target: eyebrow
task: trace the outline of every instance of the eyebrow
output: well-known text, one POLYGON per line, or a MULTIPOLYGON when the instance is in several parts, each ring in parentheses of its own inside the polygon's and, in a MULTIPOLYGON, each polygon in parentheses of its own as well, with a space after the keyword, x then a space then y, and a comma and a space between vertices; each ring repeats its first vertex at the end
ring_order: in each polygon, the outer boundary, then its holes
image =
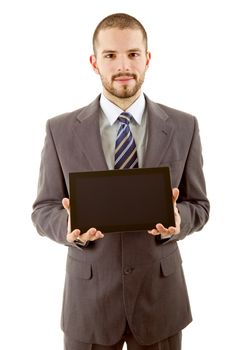
MULTIPOLYGON (((126 51, 129 53, 132 52, 142 52, 142 50, 138 48, 134 48, 126 51)), ((103 50, 102 53, 103 54, 109 53, 107 54, 111 53, 115 53, 118 51, 114 50, 103 50)))
POLYGON ((110 53, 114 53, 118 51, 110 50, 104 50, 103 49, 102 54, 110 53))

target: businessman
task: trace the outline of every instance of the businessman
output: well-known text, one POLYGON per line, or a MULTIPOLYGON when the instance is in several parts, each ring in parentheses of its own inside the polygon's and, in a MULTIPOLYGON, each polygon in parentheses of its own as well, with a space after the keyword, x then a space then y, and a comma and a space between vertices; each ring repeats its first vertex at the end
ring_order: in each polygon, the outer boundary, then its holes
MULTIPOLYGON (((147 34, 141 23, 133 17, 122 13, 108 16, 99 23, 93 35, 93 53, 90 60, 94 72, 100 76, 103 89, 101 94, 90 104, 73 112, 64 114, 48 120, 39 176, 38 194, 33 206, 32 219, 40 235, 47 236, 57 242, 68 246, 68 253, 61 325, 64 332, 64 344, 66 350, 121 350, 125 341, 129 350, 143 349, 152 350, 181 350, 181 332, 192 320, 189 301, 182 266, 182 262, 177 242, 193 232, 201 230, 207 221, 209 214, 209 204, 206 193, 202 164, 201 146, 197 121, 195 117, 185 113, 151 101, 141 90, 151 57, 147 45, 147 34), (175 219, 176 223, 175 227, 164 227, 159 221, 145 231, 108 233, 100 231, 90 223, 90 230, 81 233, 78 227, 71 233, 70 224, 69 186, 68 178, 70 172, 131 168, 169 166, 171 175, 175 219)), ((154 198, 154 206, 159 205, 160 198, 154 198)))

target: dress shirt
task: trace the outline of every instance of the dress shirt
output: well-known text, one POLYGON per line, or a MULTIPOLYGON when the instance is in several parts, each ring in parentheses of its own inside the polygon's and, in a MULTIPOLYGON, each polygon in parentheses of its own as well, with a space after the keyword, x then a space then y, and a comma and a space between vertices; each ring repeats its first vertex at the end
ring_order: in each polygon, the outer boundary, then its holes
MULTIPOLYGON (((147 117, 148 113, 147 112, 145 98, 143 92, 137 99, 126 111, 124 111, 116 105, 110 101, 102 94, 101 95, 100 102, 101 110, 99 122, 103 149, 107 165, 109 169, 114 169, 115 157, 115 144, 120 123, 118 119, 119 115, 123 112, 128 112, 133 116, 133 120, 130 123, 130 128, 134 138, 136 144, 138 160, 139 167, 142 167, 144 157, 147 145, 148 136, 147 127, 147 117)), ((159 237, 164 240, 170 239, 171 235, 163 235, 163 234, 159 237)))
POLYGON ((118 130, 120 126, 119 120, 117 119, 122 112, 126 112, 130 113, 133 117, 133 119, 130 123, 130 128, 134 138, 136 144, 139 167, 142 167, 144 155, 146 150, 147 142, 147 112, 145 107, 146 105, 144 94, 141 94, 135 102, 125 111, 124 111, 116 105, 110 101, 102 94, 100 100, 101 112, 99 121, 101 138, 102 140, 102 145, 106 161, 109 169, 114 169, 115 155, 115 144, 118 130))

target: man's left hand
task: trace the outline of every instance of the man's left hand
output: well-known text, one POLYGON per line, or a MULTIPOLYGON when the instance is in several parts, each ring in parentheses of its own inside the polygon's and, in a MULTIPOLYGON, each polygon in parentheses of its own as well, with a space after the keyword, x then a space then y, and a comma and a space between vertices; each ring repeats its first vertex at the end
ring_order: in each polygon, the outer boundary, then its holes
POLYGON ((174 212, 175 218, 175 222, 176 226, 171 226, 167 228, 166 228, 160 223, 156 224, 154 228, 148 231, 148 233, 155 236, 157 235, 161 235, 162 238, 171 237, 169 236, 175 235, 180 233, 181 218, 177 207, 176 202, 179 196, 179 189, 177 188, 173 188, 172 190, 173 200, 174 212))

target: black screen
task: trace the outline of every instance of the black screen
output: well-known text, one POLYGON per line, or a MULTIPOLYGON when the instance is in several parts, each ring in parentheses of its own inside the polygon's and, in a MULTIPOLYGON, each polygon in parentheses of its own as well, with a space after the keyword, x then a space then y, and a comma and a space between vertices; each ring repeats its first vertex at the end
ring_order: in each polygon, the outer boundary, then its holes
POLYGON ((166 227, 175 226, 169 168, 165 167, 159 168, 150 168, 119 170, 99 171, 70 173, 70 194, 71 216, 71 224, 72 230, 77 228, 84 232, 93 227, 103 232, 114 232, 125 231, 146 230, 154 228, 157 223, 161 223, 166 227))

